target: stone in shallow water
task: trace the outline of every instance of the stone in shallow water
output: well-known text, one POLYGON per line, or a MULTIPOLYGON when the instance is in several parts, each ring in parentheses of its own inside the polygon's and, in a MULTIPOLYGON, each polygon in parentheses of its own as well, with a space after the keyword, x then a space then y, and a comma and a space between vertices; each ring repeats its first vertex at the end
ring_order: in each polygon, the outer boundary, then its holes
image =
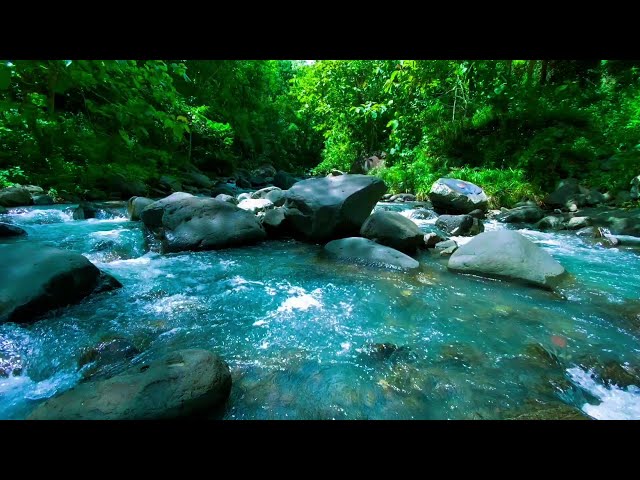
POLYGON ((407 253, 414 253, 418 247, 424 246, 424 234, 414 222, 397 212, 378 211, 369 216, 362 226, 360 232, 362 236, 376 242, 407 253))
POLYGON ((85 350, 78 361, 78 366, 81 368, 84 379, 90 378, 94 379, 102 375, 108 375, 109 371, 118 365, 131 359, 140 353, 137 347, 124 338, 117 337, 102 341, 92 348, 85 350))
POLYGON ((7 237, 25 236, 27 233, 25 230, 17 226, 5 223, 0 223, 0 238, 7 237))
POLYGON ((60 395, 49 399, 35 409, 28 418, 34 420, 54 419, 77 420, 105 420, 158 419, 182 417, 213 409, 226 401, 230 393, 232 381, 228 365, 218 355, 206 350, 181 350, 167 355, 158 360, 139 364, 114 377, 105 380, 83 383, 60 395))
POLYGON ((20 243, 0 246, 0 321, 26 322, 34 322, 38 316, 52 309, 65 306, 79 301, 90 294, 117 288, 121 285, 117 280, 101 271, 81 254, 36 243, 20 243))
POLYGON ((504 230, 481 233, 459 248, 449 259, 448 268, 453 271, 464 273, 470 273, 521 281, 538 286, 550 289, 557 285, 566 272, 562 266, 547 253, 525 237, 513 231, 504 230))
POLYGON ((488 198, 481 188, 469 182, 450 178, 441 178, 432 185, 429 195, 429 197, 436 211, 443 213, 464 214, 477 210, 486 211, 488 206, 488 198))
POLYGON ((397 250, 379 244, 370 240, 360 237, 351 237, 332 241, 325 245, 324 249, 331 255, 341 259, 356 261, 356 262, 382 266, 388 266, 405 269, 417 269, 419 266, 419 262, 397 250))

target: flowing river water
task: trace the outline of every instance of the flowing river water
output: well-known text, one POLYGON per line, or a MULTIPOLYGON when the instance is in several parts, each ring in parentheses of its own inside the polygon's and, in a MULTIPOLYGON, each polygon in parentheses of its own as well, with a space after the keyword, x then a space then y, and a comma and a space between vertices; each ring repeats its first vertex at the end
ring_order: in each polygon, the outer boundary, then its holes
MULTIPOLYGON (((555 257, 575 278, 560 294, 519 285, 448 272, 445 259, 425 250, 418 255, 422 268, 415 274, 333 262, 320 255, 321 246, 292 241, 266 241, 253 246, 216 251, 163 255, 146 251, 140 222, 127 222, 125 208, 97 219, 73 221, 68 206, 14 208, 0 218, 27 229, 28 237, 13 241, 39 242, 82 253, 98 267, 119 279, 124 287, 53 312, 30 325, 0 324, 0 358, 19 360, 22 373, 0 379, 0 419, 24 419, 40 401, 75 386, 83 378, 78 364, 83 352, 106 338, 125 338, 141 351, 133 363, 182 348, 206 348, 218 353, 229 363, 234 383, 225 411, 216 413, 214 418, 235 419, 491 419, 512 418, 542 409, 572 406, 597 419, 640 419, 640 384, 614 385, 597 373, 598 365, 613 365, 615 371, 640 368, 640 254, 628 248, 604 248, 568 232, 545 233, 526 229, 517 230, 555 257)), ((412 204, 379 206, 375 208, 393 208, 409 213, 412 204)), ((487 221, 486 230, 518 227, 487 221)), ((417 221, 426 229, 435 220, 417 221)))

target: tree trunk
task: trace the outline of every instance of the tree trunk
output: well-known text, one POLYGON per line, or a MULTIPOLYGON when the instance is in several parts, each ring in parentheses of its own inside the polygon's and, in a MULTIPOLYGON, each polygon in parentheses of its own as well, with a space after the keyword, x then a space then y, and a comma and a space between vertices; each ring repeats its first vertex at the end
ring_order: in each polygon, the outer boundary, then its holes
POLYGON ((537 60, 529 60, 528 64, 527 77, 527 84, 531 84, 532 82, 535 67, 536 61, 537 60))
POLYGON ((50 70, 48 82, 48 100, 47 102, 48 112, 51 119, 54 116, 55 108, 55 90, 57 82, 58 74, 57 68, 52 70, 50 70))
POLYGON ((546 80, 548 67, 549 60, 542 60, 541 69, 540 81, 540 85, 542 86, 546 84, 546 80))

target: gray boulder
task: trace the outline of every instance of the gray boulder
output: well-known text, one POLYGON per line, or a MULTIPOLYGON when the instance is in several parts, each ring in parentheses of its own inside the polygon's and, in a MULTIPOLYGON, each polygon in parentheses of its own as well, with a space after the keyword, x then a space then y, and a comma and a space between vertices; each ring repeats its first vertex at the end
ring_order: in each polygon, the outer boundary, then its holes
POLYGON ((23 229, 17 226, 11 224, 5 223, 0 222, 0 238, 10 237, 23 236, 27 235, 27 232, 23 229))
POLYGON ((0 190, 0 206, 7 207, 26 206, 32 204, 32 199, 31 194, 26 187, 18 186, 14 186, 12 187, 8 187, 0 190))
POLYGON ((564 218, 560 216, 555 216, 547 216, 542 219, 534 225, 534 228, 541 230, 557 230, 564 229, 564 218))
POLYGON ((155 201, 151 199, 144 197, 136 197, 134 196, 129 199, 127 203, 127 211, 129 220, 134 221, 139 221, 142 210, 155 201))
POLYGON ((251 193, 247 192, 243 193, 242 193, 237 196, 237 201, 240 202, 247 199, 251 199, 251 193))
POLYGON ((419 267, 419 263, 414 259, 401 252, 386 246, 381 245, 371 240, 360 237, 350 237, 331 241, 325 245, 324 250, 331 256, 337 258, 375 266, 390 267, 409 270, 415 269, 419 267))
POLYGON ((264 198, 271 201, 275 206, 283 206, 285 202, 285 194, 283 190, 277 189, 278 190, 273 190, 267 193, 265 197, 264 198))
POLYGON ((387 188, 383 181, 373 176, 349 174, 331 177, 313 178, 298 182, 288 190, 285 195, 286 217, 296 235, 305 239, 313 241, 324 241, 345 236, 358 234, 361 227, 380 197, 384 194, 387 188))
POLYGON ((206 411, 222 405, 227 399, 230 393, 232 381, 228 366, 218 355, 206 350, 181 350, 168 354, 156 361, 139 364, 114 377, 105 380, 83 383, 60 395, 49 399, 35 409, 29 416, 29 420, 118 420, 161 419, 182 417, 206 411))
POLYGON ((567 208, 571 203, 575 201, 576 196, 581 195, 579 185, 577 179, 569 178, 560 181, 556 190, 544 198, 544 204, 551 208, 567 208))
POLYGON ((255 169, 251 172, 253 176, 264 177, 274 177, 277 173, 275 168, 270 164, 263 164, 263 165, 255 169))
POLYGON ((477 209, 486 211, 488 207, 488 198, 481 188, 471 183, 456 179, 448 178, 441 178, 432 185, 429 196, 435 210, 440 213, 463 214, 471 212, 477 209))
POLYGON ((570 230, 575 230, 587 227, 591 225, 591 218, 582 216, 584 217, 572 217, 566 222, 565 227, 570 230))
POLYGON ((263 212, 269 209, 274 208, 274 204, 269 200, 262 198, 257 199, 247 199, 243 200, 238 204, 238 208, 249 211, 255 213, 263 212))
POLYGON ((225 194, 220 194, 215 197, 216 201, 217 200, 229 203, 236 205, 238 201, 234 196, 225 194))
POLYGON ((527 205, 514 208, 500 214, 495 217, 496 220, 507 223, 534 223, 544 218, 545 214, 543 210, 536 206, 531 206, 527 205))
POLYGON ((90 294, 113 289, 122 286, 117 280, 101 271, 81 254, 40 244, 20 242, 11 244, 0 245, 0 322, 7 321, 26 323, 35 321, 38 316, 50 310, 68 305, 79 301, 90 294))
POLYGON ((35 205, 51 205, 55 203, 53 198, 51 196, 47 195, 33 195, 32 197, 34 206, 35 205))
POLYGON ((458 236, 472 236, 484 231, 484 226, 482 222, 476 218, 471 217, 470 215, 440 215, 436 221, 435 225, 451 235, 458 236))
POLYGON ((264 230, 252 213, 239 208, 232 204, 211 198, 195 197, 182 193, 177 193, 153 203, 145 208, 141 214, 142 221, 162 243, 162 251, 167 252, 173 252, 187 250, 201 250, 218 249, 253 243, 264 239, 266 235, 264 230))
POLYGON ((424 235, 423 240, 426 248, 434 248, 437 244, 446 240, 447 240, 447 238, 443 236, 441 236, 437 233, 433 232, 429 232, 425 234, 424 235))
POLYGON ((286 172, 282 171, 278 171, 274 176, 273 181, 274 186, 278 187, 283 190, 287 190, 294 185, 297 181, 292 175, 286 172))
POLYGON ((417 248, 424 246, 424 234, 414 222, 397 212, 379 211, 374 213, 366 219, 360 230, 360 234, 364 237, 376 242, 406 253, 414 253, 417 248))
POLYGON ((283 208, 272 208, 274 209, 267 210, 261 219, 261 223, 269 237, 279 237, 288 234, 287 224, 283 208))
POLYGON ((508 230, 500 230, 481 233, 466 244, 461 246, 450 258, 448 264, 449 269, 456 272, 477 274, 485 276, 503 278, 510 280, 522 281, 537 286, 550 289, 556 286, 565 274, 565 269, 547 253, 532 242, 516 232, 508 230))
POLYGON ((250 198, 253 199, 262 199, 267 198, 267 195, 272 192, 277 191, 282 191, 279 187, 273 186, 269 187, 266 187, 258 190, 250 194, 250 198))
POLYGON ((26 185, 22 187, 25 188, 32 196, 44 194, 44 190, 42 187, 33 185, 26 185))

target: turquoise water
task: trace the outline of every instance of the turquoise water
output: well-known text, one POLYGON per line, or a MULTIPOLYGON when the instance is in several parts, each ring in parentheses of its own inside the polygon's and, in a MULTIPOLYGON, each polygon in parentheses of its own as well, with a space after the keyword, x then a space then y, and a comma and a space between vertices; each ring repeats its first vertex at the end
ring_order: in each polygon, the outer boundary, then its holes
MULTIPOLYGON (((576 279, 559 294, 446 271, 446 260, 427 252, 420 253, 421 271, 411 274, 332 262, 320 255, 321 247, 293 241, 267 241, 253 246, 212 252, 161 255, 145 250, 140 224, 120 217, 73 221, 64 206, 12 209, 6 218, 27 230, 29 239, 77 251, 120 280, 125 287, 50 314, 32 325, 0 324, 0 358, 21 358, 22 374, 0 380, 0 418, 24 418, 42 400, 70 388, 82 379, 77 366, 83 351, 107 337, 124 337, 143 351, 133 362, 182 348, 208 348, 221 354, 230 365, 234 382, 224 419, 505 419, 542 405, 574 405, 595 418, 640 418, 640 388, 607 386, 591 375, 589 363, 610 361, 627 366, 639 366, 640 329, 623 317, 637 306, 640 277, 640 255, 629 249, 608 249, 585 242, 571 233, 547 233, 519 230, 561 262, 576 279)), ((508 227, 487 221, 486 230, 508 227)), ((417 221, 426 229, 436 220, 417 221)), ((392 208, 406 211, 411 205, 396 205, 392 208)))

